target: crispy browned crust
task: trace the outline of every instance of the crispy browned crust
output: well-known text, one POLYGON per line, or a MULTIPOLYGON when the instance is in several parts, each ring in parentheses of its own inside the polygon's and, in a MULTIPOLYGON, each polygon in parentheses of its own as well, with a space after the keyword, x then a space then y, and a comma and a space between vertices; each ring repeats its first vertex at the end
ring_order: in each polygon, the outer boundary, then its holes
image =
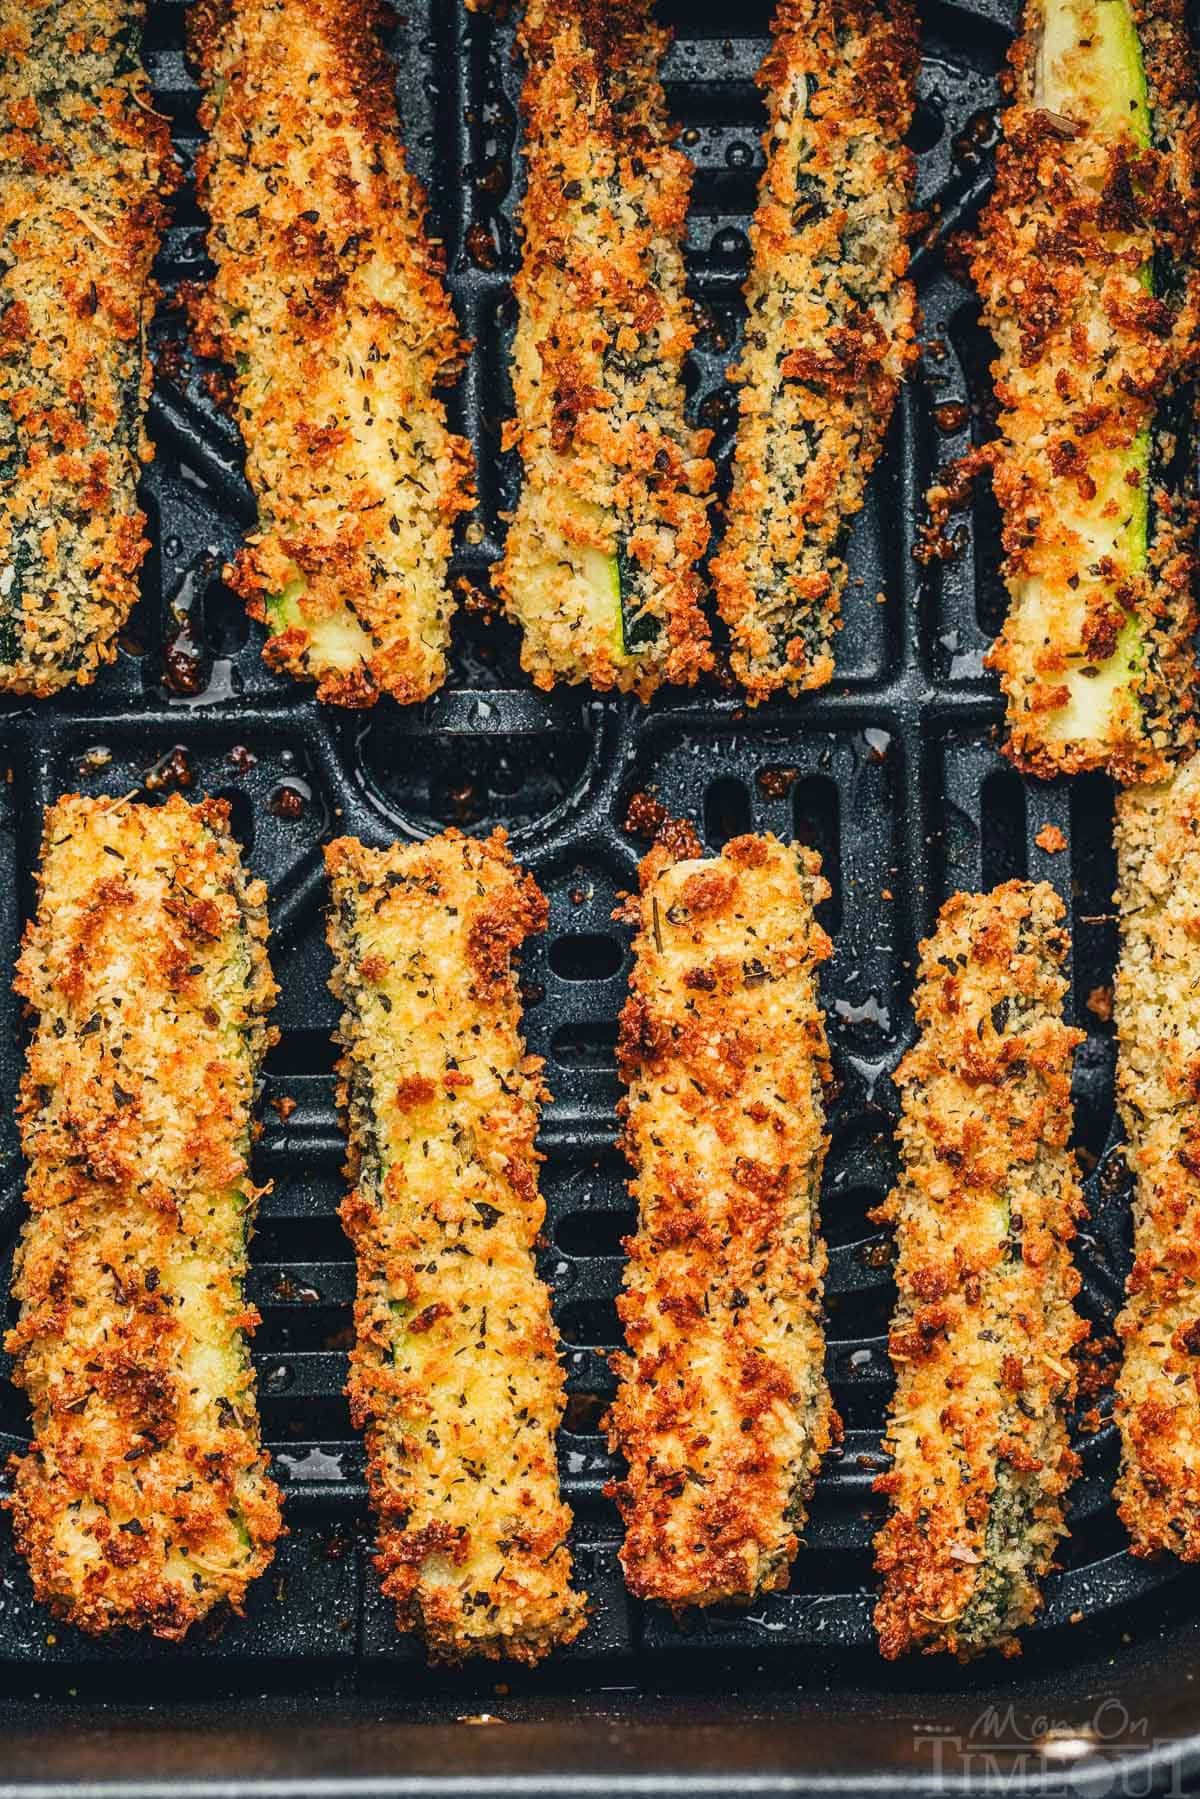
POLYGON ((211 136, 196 165, 199 191, 213 221, 208 240, 218 273, 195 307, 201 343, 230 362, 260 520, 229 577, 255 617, 272 625, 265 653, 273 667, 317 682, 319 698, 350 707, 370 706, 383 692, 404 703, 424 699, 443 682, 452 605, 446 579, 454 520, 471 502, 469 447, 449 432, 438 388, 455 373, 462 348, 443 281, 443 254, 427 239, 424 191, 408 171, 395 113, 392 69, 378 37, 386 15, 376 0, 196 0, 189 23, 207 94, 200 115, 211 136))
POLYGON ((343 1004, 339 1099, 348 1120, 350 1193, 341 1212, 359 1261, 350 1396, 355 1423, 367 1433, 369 1485, 379 1525, 378 1566, 402 1628, 420 1627, 435 1660, 481 1655, 532 1663, 577 1636, 585 1621, 585 1598, 571 1589, 570 1514, 560 1495, 554 1438, 563 1410, 563 1378, 547 1289, 535 1272, 533 1249, 544 1218, 536 1149, 542 1062, 525 1054, 513 957, 528 933, 544 928, 547 904, 532 878, 514 865, 502 831, 483 842, 450 831, 426 843, 375 852, 346 837, 325 851, 333 898, 328 937, 336 959, 332 989, 343 1004))
POLYGON ((1192 475, 1182 470, 1182 492, 1163 479, 1174 428, 1168 405, 1195 370, 1200 343, 1200 283, 1194 246, 1200 221, 1200 122, 1183 0, 1132 0, 1148 78, 1153 140, 1149 148, 1107 134, 1088 120, 1039 110, 1033 101, 1039 6, 1032 0, 1026 30, 1012 49, 1013 102, 1005 114, 993 199, 983 214, 973 273, 1000 354, 992 367, 1001 406, 999 439, 987 449, 1001 510, 1011 613, 989 657, 1008 699, 1009 756, 1022 770, 1046 777, 1103 766, 1119 780, 1162 779, 1174 757, 1194 741, 1192 635, 1195 628, 1192 475), (1104 494, 1106 478, 1149 486, 1150 552, 1141 569, 1121 553, 1096 559, 1072 522, 1104 494), (1117 691, 1102 730, 1083 733, 1073 726, 1070 682, 1084 669, 1103 671, 1124 648, 1126 626, 1139 646, 1140 664, 1117 691), (1173 265, 1173 288, 1150 293, 1140 275, 1157 254, 1173 265), (1148 431, 1153 437, 1148 474, 1131 467, 1133 445, 1148 431))
POLYGON ((18 1253, 14 1290, 21 1316, 5 1342, 33 1408, 35 1439, 28 1453, 13 1460, 12 1524, 39 1598, 89 1633, 129 1624, 175 1639, 224 1599, 239 1610, 248 1584, 269 1564, 281 1526, 279 1499, 262 1454, 247 1338, 259 1317, 243 1297, 248 1227, 258 1195, 248 1173, 255 1080, 272 1033, 265 1023, 276 992, 266 955, 265 887, 246 878, 224 802, 208 800, 193 808, 175 794, 160 808, 68 795, 47 812, 37 915, 26 932, 15 984, 34 1014, 33 1037, 18 1101, 30 1212, 18 1253))
POLYGON ((820 1460, 840 1430, 825 1377, 821 1301, 826 1259, 816 1208, 825 1149, 822 1085, 828 1074, 828 1052, 816 984, 816 967, 831 951, 812 909, 828 893, 815 853, 768 836, 735 838, 716 859, 702 860, 692 832, 674 827, 643 860, 640 892, 626 914, 638 927, 631 995, 622 1014, 617 1055, 628 1094, 621 1107, 639 1218, 619 1306, 629 1353, 612 1358, 620 1388, 607 1420, 610 1445, 628 1460, 628 1478, 611 1486, 627 1526, 621 1561, 631 1592, 679 1607, 737 1600, 786 1585, 820 1460))
POLYGON ((1077 1386, 1073 1350, 1087 1330, 1071 1304, 1079 1286, 1069 1248, 1084 1209, 1074 1156, 1069 1152, 1071 1061, 1082 1033, 1063 1024, 1063 907, 1049 886, 1011 882, 986 895, 956 894, 943 907, 934 936, 922 944, 916 1007, 921 1037, 899 1068, 901 1178, 878 1216, 896 1225, 898 1302, 889 1340, 898 1382, 885 1441, 894 1465, 874 1483, 891 1501, 890 1515, 876 1538, 876 1561, 884 1580, 875 1615, 882 1653, 890 1658, 915 1648, 967 1657, 989 1648, 1017 1653, 1015 1631, 1032 1619, 1041 1603, 1039 1585, 1064 1529, 1065 1493, 1077 1469, 1064 1418, 1077 1386))
POLYGON ((137 575, 147 544, 136 492, 142 464, 153 454, 143 426, 151 374, 144 340, 158 294, 150 274, 164 219, 163 198, 177 179, 165 121, 151 110, 149 84, 137 60, 143 6, 135 0, 0 0, 0 689, 42 698, 72 683, 88 684, 116 653, 116 638, 137 597, 137 575))
POLYGON ((1200 1181, 1200 762, 1193 759, 1165 786, 1132 789, 1120 796, 1117 825, 1121 951, 1114 994, 1119 1043, 1117 1097, 1126 1135, 1126 1155, 1136 1179, 1133 1264, 1118 1330, 1124 1346, 1116 1409, 1124 1453, 1116 1490, 1118 1508, 1139 1556, 1170 1550, 1186 1561, 1200 1560, 1200 1181))
POLYGON ((733 635, 733 667, 752 701, 827 684, 833 673, 833 644, 847 571, 841 556, 850 518, 859 511, 893 411, 899 385, 915 359, 913 286, 906 279, 914 159, 903 143, 912 115, 918 55, 916 19, 906 0, 780 0, 759 82, 767 97, 766 164, 753 225, 746 347, 732 377, 741 385, 738 439, 726 534, 713 568, 720 610, 733 635))
POLYGON ((520 310, 513 362, 516 417, 506 428, 505 445, 521 451, 525 483, 495 582, 524 635, 523 664, 540 687, 567 680, 650 695, 663 682, 692 683, 711 663, 698 564, 707 546, 711 432, 692 431, 686 421, 682 362, 695 336, 681 250, 692 178, 690 160, 674 146, 658 69, 669 35, 653 25, 649 0, 528 0, 518 30, 528 69, 522 95, 528 187, 522 207, 523 259, 514 287, 520 310), (603 568, 618 557, 629 627, 627 640, 603 568))

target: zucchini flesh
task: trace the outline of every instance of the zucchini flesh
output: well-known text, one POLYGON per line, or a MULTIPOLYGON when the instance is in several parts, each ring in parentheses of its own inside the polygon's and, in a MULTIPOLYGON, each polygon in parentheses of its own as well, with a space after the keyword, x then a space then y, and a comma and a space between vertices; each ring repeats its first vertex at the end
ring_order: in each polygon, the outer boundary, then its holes
POLYGON ((1077 1389, 1073 1350, 1087 1332, 1072 1303, 1079 1286, 1069 1247, 1084 1209, 1077 1167, 1068 1147, 1071 1055, 1083 1034, 1063 1024, 1065 934, 1062 907, 1049 885, 1012 882, 984 895, 957 894, 943 907, 935 934, 922 947, 916 1005, 920 1039, 900 1066, 900 1180, 878 1216, 896 1225, 898 1302, 889 1337, 897 1384, 885 1439, 893 1467, 875 1482, 891 1508, 876 1541, 876 1562, 883 1579, 875 1616, 882 1654, 890 1658, 915 1649, 969 1657, 994 1648, 1010 1654, 1041 1604, 1040 1584, 1065 1528, 1065 1497, 1078 1466, 1068 1441, 1066 1414, 1077 1389))
POLYGON ((174 1640, 224 1600, 239 1608, 249 1584, 269 1564, 281 1526, 279 1499, 262 1454, 247 1334, 256 1318, 243 1299, 248 1226, 258 1192, 247 1179, 255 1083, 270 1036, 266 1021, 275 991, 266 957, 265 888, 246 879, 221 801, 191 807, 175 794, 160 808, 68 796, 47 813, 39 910, 20 957, 18 988, 37 1016, 19 1107, 31 1212, 18 1249, 14 1289, 21 1313, 6 1343, 33 1408, 35 1442, 17 1465, 12 1506, 15 1534, 40 1598, 88 1632, 135 1625, 174 1640))

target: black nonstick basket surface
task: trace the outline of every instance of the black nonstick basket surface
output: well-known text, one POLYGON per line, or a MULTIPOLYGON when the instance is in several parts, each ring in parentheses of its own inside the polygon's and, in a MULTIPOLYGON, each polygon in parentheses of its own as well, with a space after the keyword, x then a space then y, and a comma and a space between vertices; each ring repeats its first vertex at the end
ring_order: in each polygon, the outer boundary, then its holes
MULTIPOLYGON (((914 951, 947 893, 1024 875, 1052 882, 1071 912, 1073 1013, 1090 1035, 1077 1063, 1077 1135, 1093 1214, 1077 1248, 1102 1371, 1127 1260, 1127 1182, 1112 1128, 1112 790, 1103 778, 1024 783, 998 753, 998 690, 981 663, 1003 609, 995 506, 984 489, 956 519, 950 558, 918 560, 924 493, 938 469, 991 431, 987 341, 953 244, 987 192, 1002 67, 1017 0, 924 0, 916 150, 923 353, 849 547, 852 572, 834 684, 818 696, 746 710, 720 684, 641 705, 577 690, 537 693, 519 670, 514 632, 477 607, 459 613, 451 681, 424 707, 341 714, 263 668, 259 637, 219 574, 254 515, 236 430, 219 408, 220 370, 196 363, 169 298, 156 325, 155 458, 143 486, 153 539, 139 604, 116 663, 86 695, 0 707, 0 968, 10 969, 31 897, 43 806, 63 791, 225 796, 251 865, 271 886, 281 1040, 269 1059, 257 1174, 272 1181, 252 1247, 260 1403, 291 1532, 241 1618, 214 1620, 181 1646, 80 1636, 39 1608, 0 1520, 0 1792, 170 1790, 341 1792, 773 1791, 955 1785, 1106 1793, 1186 1787, 1200 1735, 1200 1591, 1181 1568, 1130 1559, 1110 1498, 1116 1447, 1103 1386, 1091 1396, 1068 1541, 1021 1661, 884 1666, 871 1636, 873 1492, 889 1378, 884 1338, 893 1297, 888 1240, 868 1218, 893 1176, 891 1072, 910 1041, 914 951), (371 1565, 362 1458, 344 1398, 353 1266, 335 1214, 341 1187, 320 844, 346 830, 373 842, 498 823, 550 896, 550 927, 523 964, 527 1032, 554 1094, 544 1118, 545 1268, 564 1342, 570 1395, 560 1459, 594 1617, 580 1643, 532 1674, 494 1667, 432 1672, 379 1597, 371 1565), (790 1587, 748 1608, 677 1620, 624 1594, 602 1435, 624 1238, 633 1225, 616 1139, 614 1045, 630 950, 610 916, 646 845, 630 827, 630 801, 642 794, 697 822, 709 847, 754 828, 816 845, 834 890, 824 915, 836 948, 823 982, 837 1080, 822 1209, 830 1251, 828 1356, 846 1443, 822 1475, 790 1587)), ((501 449, 521 176, 512 23, 503 0, 471 14, 459 0, 407 0, 393 37, 401 112, 472 354, 455 409, 478 454, 479 507, 461 529, 455 571, 484 596, 519 472, 501 449)), ((753 76, 766 45, 768 0, 668 0, 667 92, 697 170, 687 254, 702 325, 689 373, 693 404, 727 468, 735 410, 725 372, 737 349, 762 118, 753 76)), ((151 0, 145 56, 187 170, 199 140, 181 0, 151 0)), ((5 977, 0 983, 0 1277, 5 1279, 23 1208, 13 1109, 23 1027, 5 977)), ((206 279, 204 221, 186 184, 161 259, 164 290, 206 279)), ((21 1396, 0 1385, 0 1452, 20 1447, 29 1430, 21 1396)))

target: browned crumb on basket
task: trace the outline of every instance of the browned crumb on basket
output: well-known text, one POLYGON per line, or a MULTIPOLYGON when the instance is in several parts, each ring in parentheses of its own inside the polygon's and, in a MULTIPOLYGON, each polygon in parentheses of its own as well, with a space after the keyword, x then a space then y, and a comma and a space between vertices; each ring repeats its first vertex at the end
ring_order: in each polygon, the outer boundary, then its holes
POLYGON ((1048 824, 1040 829, 1034 839, 1035 844, 1046 854, 1057 854, 1066 849, 1069 842, 1059 826, 1048 824))
POLYGON ((890 1658, 916 1648, 968 1657, 990 1648, 1017 1653, 1016 1631, 1031 1621, 1041 1604, 1040 1586, 1065 1527, 1065 1495, 1078 1467, 1065 1424, 1077 1383, 1074 1350, 1088 1329, 1072 1305, 1080 1284, 1069 1249, 1084 1210, 1077 1168, 1070 1152, 1072 1052, 1084 1034, 1062 1023, 1067 942, 1061 903, 1048 885, 1011 882, 983 895, 959 893, 943 906, 934 936, 922 945, 916 1003, 920 1039, 900 1066, 900 1181, 877 1216, 896 1225, 898 1301, 888 1344, 898 1380, 885 1442, 893 1467, 874 1484, 890 1500, 890 1515, 876 1538, 876 1562, 883 1579, 875 1616, 882 1654, 890 1658))
POLYGON ((367 1434, 369 1485, 379 1527, 378 1566, 402 1627, 420 1627, 435 1660, 502 1655, 531 1664, 580 1634, 586 1601, 571 1585, 570 1516, 560 1492, 554 1438, 563 1412, 563 1377, 547 1289, 536 1273, 533 1249, 544 1219, 536 1150, 543 1063, 525 1052, 513 958, 526 936, 545 927, 547 904, 532 878, 514 865, 501 831, 482 842, 450 831, 428 842, 377 852, 343 837, 325 852, 333 900, 328 933, 335 960, 333 991, 343 1005, 339 1098, 348 1124, 350 1192, 341 1214, 357 1255, 356 1335, 349 1392, 355 1421, 367 1434))
POLYGON ((378 38, 386 15, 376 0, 197 0, 188 18, 206 89, 200 119, 211 135, 196 164, 199 192, 213 222, 208 240, 218 273, 193 307, 202 346, 229 362, 260 519, 229 576, 253 616, 270 627, 265 657, 277 669, 317 682, 319 698, 351 707, 370 706, 383 693, 405 704, 425 698, 443 682, 453 603, 447 577, 454 518, 472 503, 469 446, 449 431, 439 389, 456 371, 462 349, 443 279, 443 253, 427 236, 425 194, 408 170, 395 113, 393 70, 378 38))
POLYGON ((1200 979, 1200 762, 1192 760, 1166 785, 1128 790, 1119 799, 1117 821, 1121 947, 1115 986, 1115 1012, 1118 1034, 1117 1099, 1126 1134, 1126 1159, 1135 1178, 1133 1265, 1118 1329, 1124 1350, 1117 1386, 1117 1414, 1124 1452, 1116 1490, 1119 1511, 1138 1555, 1170 1550, 1188 1561, 1200 1560, 1200 979))
POLYGON ((883 444, 900 384, 915 359, 913 287, 906 279, 914 159, 903 143, 912 117, 918 49, 915 15, 904 0, 779 0, 771 48, 758 78, 767 98, 766 166, 753 225, 745 350, 733 374, 741 389, 735 472, 724 542, 713 566, 720 610, 733 635, 732 666, 752 700, 825 685, 833 674, 833 647, 847 571, 841 556, 850 520, 862 507, 868 479, 883 444))
POLYGON ((177 179, 166 122, 151 109, 148 80, 138 60, 144 7, 135 0, 59 0, 55 5, 0 1, 0 690, 44 697, 74 683, 87 685, 116 654, 116 639, 138 596, 138 571, 148 544, 136 486, 152 451, 143 426, 151 379, 145 337, 158 295, 150 272, 164 223, 164 200, 177 179))
MULTIPOLYGON (((1145 66, 1150 114, 1112 120, 1110 71, 1103 64, 1090 86, 1079 50, 1046 58, 1040 8, 1033 3, 1012 54, 1013 102, 1005 115, 993 197, 983 216, 972 270, 999 353, 993 369, 1000 412, 998 440, 987 449, 1002 516, 1010 615, 989 657, 1008 700, 1009 755, 1020 768, 1043 777, 1101 767, 1121 780, 1159 779, 1193 739, 1194 485, 1175 433, 1191 423, 1182 385, 1195 371, 1200 343, 1200 281, 1194 249, 1200 218, 1200 128, 1182 0, 1133 0, 1131 11, 1145 66)), ((1123 8, 1107 0, 1072 0, 1076 41, 1101 41, 1123 8)))
POLYGON ((829 893, 815 853, 768 836, 734 838, 717 858, 703 859, 693 835, 689 845, 660 842, 642 862, 631 995, 622 1014, 617 1056, 627 1095, 621 1107, 639 1217, 618 1306, 629 1352, 613 1358, 620 1386, 606 1423, 611 1447, 624 1455, 629 1475, 612 1486, 627 1527, 621 1561, 631 1592, 678 1607, 742 1599, 785 1585, 821 1458, 840 1432, 825 1376, 821 1305, 826 1259, 816 1203, 826 1145, 822 1091, 829 1060, 815 974, 831 947, 812 910, 829 893))
POLYGON ((514 288, 520 311, 512 364, 517 416, 506 428, 505 446, 521 453, 525 481, 496 580, 509 612, 524 630, 523 664, 539 686, 578 681, 650 695, 662 682, 690 683, 711 666, 699 564, 709 537, 707 503, 715 472, 707 454, 712 433, 692 430, 686 420, 683 362, 695 334, 681 250, 692 179, 690 160, 674 146, 658 69, 669 37, 653 23, 650 0, 527 0, 517 31, 527 67, 522 96, 528 186, 521 212, 523 260, 514 288))
POLYGON ((260 1191, 248 1179, 255 1085, 272 1033, 266 1022, 276 991, 267 960, 266 887, 246 876, 223 801, 189 804, 174 794, 159 808, 69 795, 46 813, 39 907, 22 946, 16 986, 33 1013, 33 1034, 18 1104, 31 1213, 19 1245, 14 1284, 20 1315, 5 1343, 33 1409, 34 1445, 13 1463, 12 1523, 39 1598, 87 1632, 131 1624, 177 1639, 223 1599, 239 1609, 248 1586, 269 1564, 282 1527, 278 1492, 266 1473, 247 1338, 259 1316, 243 1297, 249 1227, 260 1191))

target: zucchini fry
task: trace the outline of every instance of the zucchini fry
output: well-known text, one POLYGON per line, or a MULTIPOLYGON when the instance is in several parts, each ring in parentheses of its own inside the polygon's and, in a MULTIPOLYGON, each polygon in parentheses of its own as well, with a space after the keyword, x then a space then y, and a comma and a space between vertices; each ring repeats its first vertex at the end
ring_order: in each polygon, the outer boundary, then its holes
POLYGON ((403 704, 427 698, 444 680, 452 604, 446 581, 454 518, 471 504, 468 446, 449 432, 438 388, 454 375, 462 348, 443 281, 441 252, 426 237, 424 193, 408 172, 395 114, 392 69, 377 37, 385 15, 375 0, 196 0, 189 23, 205 87, 201 118, 211 137, 197 164, 198 189, 212 221, 208 240, 218 274, 194 305, 201 348, 230 363, 260 520, 228 577, 270 633, 264 654, 271 667, 317 683, 318 698, 350 707, 368 707, 384 692, 403 704))
POLYGON ((1195 524, 1192 407, 1182 385, 1195 370, 1200 342, 1200 282, 1194 248, 1200 221, 1200 122, 1182 0, 1029 0, 1025 32, 1012 52, 1015 101, 1005 115, 994 196, 983 218, 973 272, 1000 355, 992 367, 1001 408, 999 440, 988 449, 1004 526, 1010 616, 990 655, 1008 701, 1009 754, 1018 767, 1043 776, 1102 766, 1120 780, 1162 779, 1175 753, 1193 740, 1193 559, 1190 540, 1195 524))
POLYGON ((528 68, 522 97, 528 186, 522 209, 523 259, 514 287, 520 310, 512 365, 517 417, 506 427, 505 448, 520 448, 525 482, 495 579, 509 613, 524 631, 523 664, 539 687, 583 681, 648 697, 662 682, 691 683, 711 664, 698 563, 708 543, 709 432, 692 431, 686 421, 682 363, 695 335, 680 249, 691 186, 691 164, 673 145, 658 68, 669 37, 652 23, 649 0, 527 0, 518 35, 528 68))
POLYGON ((5 1344, 33 1407, 34 1445, 14 1462, 13 1527, 40 1599, 90 1633, 130 1624, 176 1640, 223 1599, 239 1609, 249 1583, 269 1565, 281 1526, 279 1498, 262 1453, 248 1335, 259 1319, 243 1297, 248 1232, 259 1192, 248 1179, 255 1083, 272 1034, 266 1021, 276 992, 266 955, 265 887, 247 880, 222 801, 190 805, 174 795, 161 808, 68 795, 47 811, 37 914, 26 932, 15 984, 34 1014, 33 1037, 19 1102, 30 1214, 19 1246, 14 1289, 21 1313, 5 1344))
POLYGON ((1135 1174, 1134 1263, 1118 1328, 1125 1354, 1117 1386, 1117 1414, 1124 1457, 1116 1489, 1119 1511, 1140 1556, 1169 1549, 1188 1561, 1200 1560, 1200 1395, 1196 1359, 1200 1351, 1200 988, 1196 948, 1200 929, 1200 762, 1192 759, 1167 785, 1130 789, 1119 798, 1117 829, 1121 950, 1115 989, 1115 1013, 1119 1035, 1117 1094, 1131 1168, 1135 1174))
POLYGON ((1031 1621, 1041 1604, 1039 1586, 1064 1530, 1065 1494, 1077 1469, 1064 1417, 1077 1388, 1073 1349, 1087 1332, 1072 1303, 1079 1286, 1069 1248, 1084 1209, 1074 1156, 1066 1149, 1071 1127, 1070 1073, 1074 1047, 1084 1034, 1063 1024, 1065 934, 1061 904, 1050 887, 1013 881, 985 895, 956 894, 942 909, 935 935, 922 945, 916 1012, 921 1036, 896 1074, 901 1097, 899 1182, 877 1216, 896 1225, 898 1302, 889 1343, 898 1381, 885 1442, 894 1466, 874 1484, 892 1503, 875 1548, 883 1584, 875 1615, 882 1653, 890 1659, 914 1648, 967 1658, 990 1648, 1017 1653, 1016 1631, 1031 1621))
POLYGON ((821 1307, 826 1258, 816 1210, 825 1151, 823 1091, 829 1060, 815 974, 831 947, 812 910, 829 893, 814 853, 769 837, 740 837, 707 860, 687 826, 675 828, 642 862, 639 893, 624 914, 638 928, 631 996, 622 1014, 618 1055, 628 1094, 621 1107, 639 1214, 619 1306, 629 1352, 612 1359, 620 1386, 607 1420, 610 1447, 626 1457, 629 1477, 611 1488, 628 1529, 621 1559, 630 1592, 678 1607, 739 1600, 786 1585, 820 1460, 840 1432, 825 1376, 821 1307))
POLYGON ((137 0, 0 0, 0 689, 44 698, 73 683, 88 685, 116 654, 116 639, 138 596, 137 575, 147 544, 136 491, 142 465, 152 454, 143 424, 151 377, 145 336, 158 295, 150 273, 164 220, 163 198, 175 180, 166 123, 150 109, 149 84, 138 60, 143 9, 137 0))
POLYGON ((766 164, 753 225, 746 347, 733 377, 740 385, 740 420, 726 535, 712 566, 720 610, 733 636, 732 666, 752 700, 826 685, 832 677, 834 640, 847 571, 841 557, 851 518, 862 506, 869 476, 881 449, 899 388, 915 357, 913 289, 906 276, 914 161, 903 142, 912 116, 918 53, 915 17, 905 0, 779 0, 771 48, 758 77, 767 99, 766 164))
POLYGON ((554 1438, 563 1410, 563 1379, 547 1289, 536 1274, 532 1251, 544 1218, 535 1147, 542 1063, 524 1053, 513 954, 528 934, 545 927, 546 903, 533 880, 515 867, 500 832, 484 843, 451 831, 429 842, 375 852, 346 837, 325 852, 333 897, 328 934, 336 965, 331 989, 344 1005, 339 1097, 347 1119, 351 1191, 341 1212, 358 1257, 356 1338, 349 1391, 355 1424, 367 1432, 370 1489, 379 1524, 378 1566, 402 1628, 421 1627, 434 1659, 503 1655, 531 1664, 577 1636, 585 1621, 585 1598, 571 1589, 570 1515, 560 1496, 554 1438))

